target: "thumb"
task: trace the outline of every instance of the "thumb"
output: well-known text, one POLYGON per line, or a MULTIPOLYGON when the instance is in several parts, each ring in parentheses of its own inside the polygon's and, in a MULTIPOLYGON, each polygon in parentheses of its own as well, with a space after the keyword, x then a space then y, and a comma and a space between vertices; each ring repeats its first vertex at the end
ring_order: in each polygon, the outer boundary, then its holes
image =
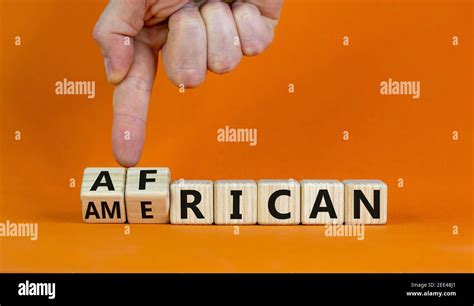
POLYGON ((100 47, 104 58, 107 78, 110 83, 117 84, 121 82, 128 72, 132 64, 134 56, 134 38, 144 26, 144 18, 146 11, 146 0, 111 0, 99 19, 93 31, 93 36, 100 47))

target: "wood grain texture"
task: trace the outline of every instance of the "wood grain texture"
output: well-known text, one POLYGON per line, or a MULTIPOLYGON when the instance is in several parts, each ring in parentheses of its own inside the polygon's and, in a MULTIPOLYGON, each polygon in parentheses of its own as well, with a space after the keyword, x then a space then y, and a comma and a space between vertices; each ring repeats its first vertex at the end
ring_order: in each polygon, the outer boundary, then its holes
POLYGON ((269 225, 281 225, 300 224, 300 185, 298 181, 291 179, 287 180, 258 180, 258 224, 269 225), (277 218, 274 211, 272 215, 272 205, 275 211, 281 217, 277 218), (279 192, 287 193, 276 197, 279 192), (275 200, 273 205, 271 204, 273 196, 275 200))
POLYGON ((345 224, 386 224, 387 220, 387 186, 382 180, 345 180, 343 182, 345 186, 345 224), (362 197, 366 199, 371 207, 374 208, 375 202, 374 200, 379 193, 379 199, 380 213, 378 217, 372 216, 362 201, 357 199, 362 197), (360 206, 360 217, 356 216, 357 206, 360 206))
POLYGON ((127 171, 125 194, 128 223, 169 223, 170 205, 170 194, 169 190, 170 178, 170 173, 169 168, 129 168, 127 171))
POLYGON ((300 180, 301 190, 301 220, 302 224, 310 225, 313 224, 342 224, 344 221, 344 184, 337 180, 300 180), (334 209, 330 211, 337 216, 333 219, 327 210, 332 207, 334 209), (316 213, 315 205, 319 205, 321 211, 316 213), (313 210, 314 210, 314 214, 312 215, 313 210))
POLYGON ((125 168, 86 168, 84 171, 80 195, 82 204, 82 214, 84 222, 91 223, 125 223, 126 219, 126 213, 124 197, 126 172, 125 168), (99 177, 101 185, 95 190, 91 190, 99 177), (110 181, 109 187, 104 185, 110 181))
POLYGON ((255 181, 251 180, 220 180, 214 182, 214 222, 217 224, 256 224, 257 220, 257 185, 255 181), (234 201, 236 197, 231 194, 231 192, 240 192, 238 209, 234 209, 234 201))
POLYGON ((213 224, 213 182, 208 180, 187 180, 181 179, 172 183, 170 187, 171 191, 171 207, 170 220, 172 224, 213 224), (197 200, 195 196, 190 194, 185 197, 187 198, 182 198, 183 191, 198 195, 200 198, 199 202, 194 206, 194 210, 190 208, 182 209, 183 203, 192 203, 197 200), (183 215, 183 211, 186 211, 186 216, 183 215))

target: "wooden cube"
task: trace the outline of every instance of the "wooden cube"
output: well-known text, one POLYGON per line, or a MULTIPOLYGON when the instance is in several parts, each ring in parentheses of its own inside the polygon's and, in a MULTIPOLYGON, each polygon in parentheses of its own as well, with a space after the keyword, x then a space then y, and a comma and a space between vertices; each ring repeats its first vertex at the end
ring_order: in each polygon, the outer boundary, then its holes
POLYGON ((125 193, 127 213, 128 223, 169 223, 170 197, 169 192, 170 176, 170 172, 168 168, 129 168, 127 171, 127 176, 125 193))
POLYGON ((124 195, 126 170, 123 168, 86 168, 84 171, 80 196, 81 196, 83 217, 84 222, 91 223, 124 223, 126 220, 126 213, 124 195))
POLYGON ((345 180, 343 182, 345 186, 345 224, 386 224, 387 220, 387 186, 382 180, 345 180))
POLYGON ((208 180, 187 180, 181 179, 171 184, 171 211, 170 218, 172 224, 213 224, 213 182, 208 180))
POLYGON ((217 224, 256 224, 257 220, 257 185, 255 181, 251 180, 222 180, 214 182, 214 222, 217 224))
POLYGON ((302 224, 342 224, 344 221, 344 184, 337 180, 300 180, 301 190, 301 218, 302 224))
POLYGON ((258 181, 258 224, 267 224, 281 225, 300 224, 300 185, 298 181, 291 179, 287 180, 262 180, 258 181))

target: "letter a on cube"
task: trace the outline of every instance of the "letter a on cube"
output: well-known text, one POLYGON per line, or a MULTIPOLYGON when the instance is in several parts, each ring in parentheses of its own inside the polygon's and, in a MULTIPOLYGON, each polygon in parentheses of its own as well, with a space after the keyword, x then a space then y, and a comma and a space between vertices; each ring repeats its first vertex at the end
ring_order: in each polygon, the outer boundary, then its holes
POLYGON ((306 225, 327 224, 342 224, 344 221, 344 185, 342 182, 335 180, 300 180, 301 188, 301 222, 306 225))
POLYGON ((126 220, 126 214, 124 198, 126 169, 122 168, 86 168, 84 172, 81 190, 81 196, 83 216, 84 222, 91 223, 124 223, 126 220))

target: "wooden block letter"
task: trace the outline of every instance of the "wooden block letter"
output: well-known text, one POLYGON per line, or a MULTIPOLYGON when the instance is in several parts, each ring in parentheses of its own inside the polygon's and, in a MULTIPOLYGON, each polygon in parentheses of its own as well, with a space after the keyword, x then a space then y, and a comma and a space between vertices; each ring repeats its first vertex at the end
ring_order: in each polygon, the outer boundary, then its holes
POLYGON ((252 180, 222 180, 214 182, 214 220, 216 224, 256 224, 257 220, 257 184, 252 180))
POLYGON ((181 179, 171 184, 171 224, 213 224, 213 182, 205 180, 187 180, 181 179))
POLYGON ((83 218, 84 222, 91 223, 124 223, 126 220, 126 214, 124 198, 125 180, 126 172, 124 168, 85 168, 84 173, 81 190, 81 195, 83 218))
POLYGON ((127 218, 130 223, 169 223, 170 198, 169 194, 170 172, 168 168, 129 168, 127 172, 127 176, 125 193, 127 213, 127 218))
POLYGON ((345 186, 345 224, 386 224, 387 220, 387 186, 383 181, 377 180, 345 180, 343 182, 345 186))
POLYGON ((300 183, 292 179, 288 180, 262 180, 258 181, 258 224, 272 224, 276 225, 283 224, 300 224, 300 183))
POLYGON ((303 180, 299 183, 301 184, 301 220, 303 224, 342 224, 344 221, 344 185, 342 182, 335 180, 303 180))

